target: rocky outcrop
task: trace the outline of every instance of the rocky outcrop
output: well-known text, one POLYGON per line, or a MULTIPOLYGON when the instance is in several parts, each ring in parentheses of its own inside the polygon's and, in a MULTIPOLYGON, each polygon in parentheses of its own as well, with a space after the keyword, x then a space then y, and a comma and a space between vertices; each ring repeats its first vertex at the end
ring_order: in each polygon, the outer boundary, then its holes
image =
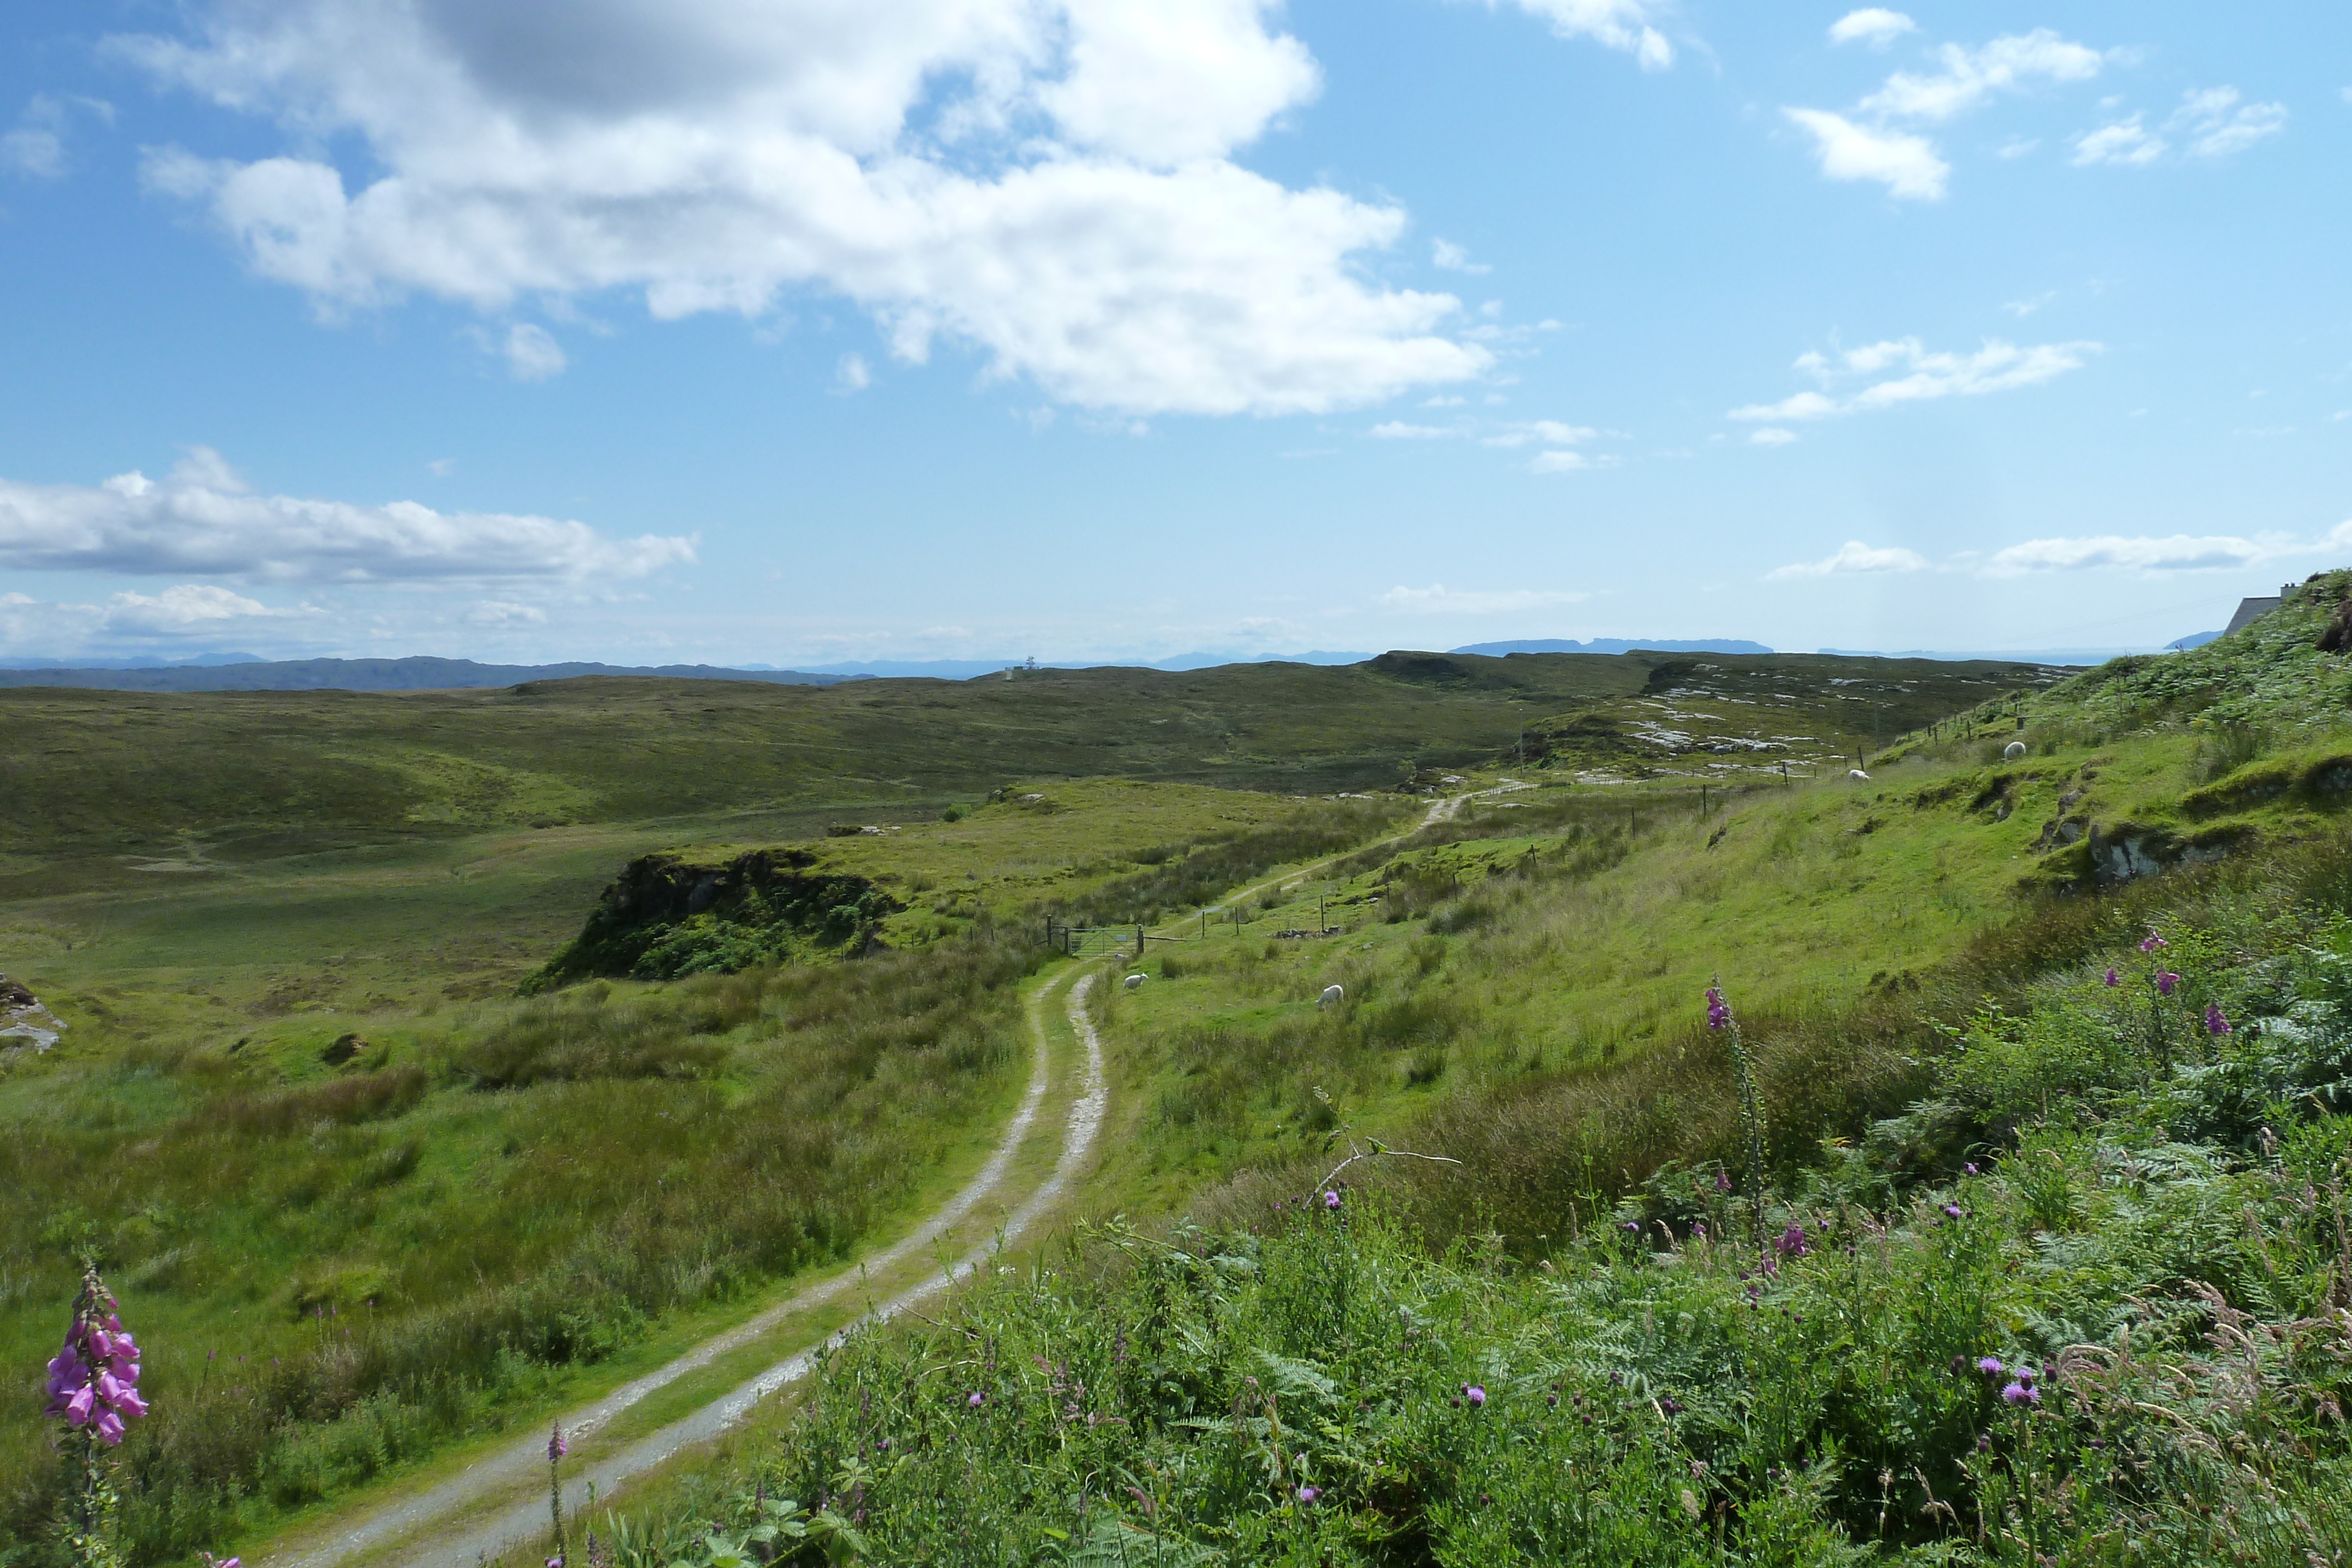
POLYGON ((0 974, 0 1057, 28 1048, 37 1055, 54 1046, 67 1027, 25 985, 0 974))
POLYGON ((877 922, 903 906, 868 880, 852 873, 817 869, 817 856, 806 850, 786 847, 751 851, 721 862, 701 862, 676 853, 652 854, 631 861, 601 896, 579 936, 524 985, 527 993, 594 975, 658 979, 824 956, 853 955, 868 947, 877 922))

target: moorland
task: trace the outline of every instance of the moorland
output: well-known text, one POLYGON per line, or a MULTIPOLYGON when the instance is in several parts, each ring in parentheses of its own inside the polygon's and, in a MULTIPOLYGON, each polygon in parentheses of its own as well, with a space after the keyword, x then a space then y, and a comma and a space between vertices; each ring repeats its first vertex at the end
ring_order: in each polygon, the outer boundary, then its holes
MULTIPOLYGON (((58 1481, 37 1386, 82 1252, 99 1256, 147 1345, 153 1414, 123 1445, 121 1538, 137 1563, 295 1554, 898 1236, 982 1166, 1036 1056, 1065 1083, 1077 1037, 1053 1015, 1090 974, 1078 1016, 1107 1058, 1108 1135, 1051 1221, 924 1314, 855 1332, 795 1390, 573 1519, 625 1568, 828 1559, 947 1563, 2334 1562, 2352 1546, 2343 1417, 2352 1270, 2340 1201, 2352 1066, 2346 658, 2321 646, 2352 580, 2329 574, 2246 631, 2189 653, 2091 670, 1727 655, 1391 655, 1344 670, 1092 671, 811 687, 593 679, 450 695, 2 692, 0 958, 68 1027, 0 1066, 9 1210, 0 1220, 0 1355, 22 1373, 0 1432, 0 1525, 12 1564, 50 1562, 58 1481), (1150 936, 1076 959, 1044 940, 1046 918, 1150 936)), ((723 1390, 734 1364, 665 1393, 632 1432, 723 1390)), ((434 1561, 431 1527, 382 1560, 434 1561)))

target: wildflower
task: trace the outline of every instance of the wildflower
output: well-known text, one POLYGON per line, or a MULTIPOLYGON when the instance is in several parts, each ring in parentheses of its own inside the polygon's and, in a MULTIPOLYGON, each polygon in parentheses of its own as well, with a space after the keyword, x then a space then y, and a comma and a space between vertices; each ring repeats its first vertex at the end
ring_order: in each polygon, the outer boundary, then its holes
POLYGON ((982 1406, 984 1403, 984 1395, 979 1391, 973 1391, 968 1396, 967 1404, 969 1407, 977 1409, 982 1406))
POLYGON ((558 1425, 551 1427, 547 1451, 549 1461, 552 1463, 568 1454, 568 1442, 558 1425))
POLYGON ((1710 987, 1705 991, 1707 1007, 1707 1027, 1711 1029, 1722 1029, 1730 1023, 1730 1011, 1719 988, 1710 987))
POLYGON ((2178 973, 2163 969, 2157 977, 2157 985, 2159 995, 2167 997, 2171 996, 2181 979, 2178 973))
POLYGON ((2116 969, 2111 966, 2105 971, 2104 981, 2105 985, 2110 988, 2115 988, 2120 986, 2120 977, 2116 969))
POLYGON ((2218 1037, 2232 1033, 2232 1028, 2218 1004, 2210 1004, 2205 1014, 2205 1025, 2210 1035, 2218 1037))
POLYGON ((1977 1369, 1982 1375, 1988 1377, 1999 1376, 2006 1370, 2004 1364, 1998 1357, 1988 1355, 1979 1359, 1977 1364, 1977 1369))
POLYGON ((225 1560, 215 1558, 209 1552, 199 1552, 207 1568, 241 1568, 241 1557, 234 1556, 225 1560))
POLYGON ((1685 1407, 1680 1402, 1669 1396, 1661 1397, 1658 1407, 1663 1416, 1670 1417, 1682 1414, 1685 1407))
POLYGON ((1631 1237, 1639 1237, 1643 1228, 1638 1221, 1629 1221, 1623 1222, 1623 1228, 1631 1237))
POLYGON ((2021 1381, 2012 1381, 2000 1390, 2000 1396, 2004 1402, 2013 1406, 2033 1405, 2038 1405, 2040 1401, 2039 1391, 2021 1381))
POLYGON ((1714 1186, 1717 1193, 1728 1193, 1733 1186, 1727 1169, 1718 1168, 1715 1177, 1714 1186))
POLYGON ((1791 1220, 1780 1237, 1775 1239, 1773 1245, 1780 1255, 1801 1257, 1810 1252, 1802 1226, 1791 1220))
POLYGON ((1963 1166, 1964 1175, 1974 1176, 1979 1174, 1979 1166, 1974 1163, 1965 1163, 1963 1166))
POLYGON ((1320 1490, 1311 1485, 1299 1487, 1297 1496, 1299 1502, 1303 1504, 1311 1505, 1318 1500, 1321 1494, 1320 1490))
POLYGON ((1958 1220, 1963 1217, 1963 1211, 1960 1207, 1956 1204, 1948 1203, 1942 1207, 1942 1211, 1949 1219, 1958 1220))
POLYGON ((1483 1385, 1465 1384, 1462 1385, 1463 1397, 1472 1408, 1483 1407, 1487 1396, 1483 1385))
POLYGON ((2168 945, 2161 936, 2151 931, 2148 936, 2138 945, 2140 952, 2150 953, 2166 948, 2168 945))
POLYGON ((133 1336, 122 1328, 114 1300, 93 1267, 87 1271, 61 1352, 47 1364, 47 1415, 62 1416, 72 1429, 88 1429, 109 1447, 121 1443, 125 1418, 144 1416, 150 1408, 136 1390, 141 1372, 140 1352, 133 1336))

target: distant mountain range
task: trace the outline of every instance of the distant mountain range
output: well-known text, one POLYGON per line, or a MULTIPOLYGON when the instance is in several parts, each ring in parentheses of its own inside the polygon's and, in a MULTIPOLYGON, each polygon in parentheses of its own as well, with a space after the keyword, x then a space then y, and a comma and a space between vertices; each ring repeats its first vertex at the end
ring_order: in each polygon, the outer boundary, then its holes
POLYGON ((1571 640, 1534 640, 1486 643, 1451 649, 1450 653, 1497 656, 1512 653, 1579 653, 1616 654, 1643 650, 1664 652, 1706 652, 1731 654, 1769 654, 1776 650, 1751 641, 1730 639, 1676 640, 1673 639, 1633 640, 1612 638, 1598 638, 1585 642, 1571 640))
POLYGON ((0 686, 61 686, 159 692, 326 690, 396 691, 505 687, 530 681, 597 675, 749 680, 785 684, 831 685, 856 676, 795 671, 728 669, 701 664, 629 668, 595 663, 510 665, 420 656, 396 659, 324 659, 134 666, 118 661, 66 668, 58 661, 40 661, 37 668, 0 670, 0 686))

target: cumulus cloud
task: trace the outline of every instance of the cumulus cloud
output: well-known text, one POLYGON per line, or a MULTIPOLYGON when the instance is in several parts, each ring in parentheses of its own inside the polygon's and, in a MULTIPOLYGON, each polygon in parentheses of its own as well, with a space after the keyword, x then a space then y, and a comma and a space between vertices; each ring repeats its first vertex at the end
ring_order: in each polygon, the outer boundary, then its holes
POLYGON ((1768 581, 1853 574, 1906 573, 1926 570, 1929 564, 1926 558, 1912 550, 1898 547, 1875 548, 1852 539, 1821 561, 1784 565, 1765 574, 1768 581))
POLYGON ((1831 111, 1789 107, 1782 114, 1811 137, 1821 171, 1826 178, 1842 181, 1870 181, 1885 184, 1892 196, 1912 200, 1938 201, 1945 195, 1949 169, 1929 140, 1910 132, 1862 124, 1831 111))
POLYGON ((1981 395, 2039 384, 2082 367, 2104 347, 2089 340, 2020 347, 2000 340, 1988 340, 1973 353, 1929 351, 1916 337, 1880 341, 1829 356, 1814 351, 1800 356, 1795 366, 1831 388, 1865 380, 1869 383, 1850 393, 1803 391, 1774 403, 1748 405, 1729 411, 1728 418, 1744 421, 1780 423, 1816 419, 1955 396, 1981 395))
POLYGON ((1766 446, 1780 446, 1795 443, 1801 439, 1797 433, 1776 426, 1766 426, 1751 432, 1748 439, 1750 444, 1766 446))
POLYGON ((1384 440, 1431 440, 1454 437, 1464 433, 1454 428, 1420 424, 1399 421, 1389 421, 1373 426, 1369 433, 1373 438, 1384 440))
MULTIPOLYGON (((1633 55, 1644 69, 1664 69, 1673 63, 1673 46, 1657 26, 1667 7, 1657 0, 1514 0, 1520 9, 1549 21, 1556 34, 1564 38, 1586 38, 1633 55)), ((1502 0, 1487 0, 1490 6, 1499 5, 1502 0)))
POLYGON ((1904 14, 1880 7, 1869 7, 1850 12, 1830 26, 1827 36, 1833 44, 1861 42, 1875 48, 1885 48, 1896 37, 1917 30, 1914 20, 1904 14))
POLYGON ((0 170, 37 179, 58 179, 66 173, 66 141, 70 110, 79 110, 110 125, 114 116, 113 105, 100 99, 82 97, 65 98, 47 93, 37 93, 27 101, 15 127, 0 135, 0 170))
POLYGON ((1538 453, 1529 463, 1529 471, 1538 474, 1546 474, 1580 471, 1611 465, 1607 459, 1593 457, 1573 450, 1549 450, 1538 453))
POLYGON ((543 625, 547 619, 544 610, 536 606, 509 601, 481 601, 468 607, 464 618, 468 625, 493 630, 509 630, 543 625))
POLYGON ((1995 552, 1985 563, 1986 575, 2002 577, 2043 572, 2121 568, 2150 572, 2225 570, 2252 566, 2274 556, 2298 552, 2290 541, 2252 539, 2232 536, 2107 536, 2032 539, 1995 552))
POLYGON ((1482 445, 1509 448, 1538 444, 1554 446, 1571 446, 1591 442, 1601 434, 1598 429, 1550 420, 1536 420, 1512 425, 1493 435, 1482 438, 1482 445))
POLYGON ((511 376, 518 381, 533 382, 546 380, 562 373, 568 367, 568 358, 558 341, 540 326, 521 322, 511 327, 501 347, 511 376))
POLYGON ((1492 271, 1489 265, 1472 261, 1465 247, 1440 238, 1433 242, 1433 265, 1442 269, 1454 270, 1472 275, 1482 275, 1492 271))
MULTIPOLYGON (((1027 378, 1058 401, 1129 414, 1325 412, 1479 374, 1492 351, 1450 332, 1454 296, 1381 286, 1358 262, 1402 235, 1402 211, 1324 187, 1292 189, 1239 166, 1231 155, 1317 92, 1320 78, 1303 45, 1270 27, 1267 0, 885 0, 847 7, 827 0, 607 0, 571 8, 534 0, 283 0, 263 6, 214 0, 182 34, 115 38, 114 54, 224 107, 282 123, 289 150, 250 162, 158 149, 143 171, 151 189, 199 204, 260 275, 303 289, 330 315, 424 293, 499 311, 517 298, 635 290, 658 319, 719 310, 761 316, 794 290, 840 297, 873 313, 899 359, 920 363, 941 340, 977 350, 996 376, 1027 378), (318 150, 343 143, 364 149, 345 166, 318 150)), ((1652 59, 1643 0, 1545 0, 1555 25, 1652 59)))
POLYGON ((2038 82, 2064 83, 2095 78, 2104 63, 2100 51, 2065 39, 2048 28, 2041 28, 2027 34, 2000 37, 1974 49, 1955 44, 1942 45, 1935 54, 1943 69, 1932 75, 1895 72, 1879 89, 1861 101, 1863 110, 1889 117, 1942 121, 1975 108, 1998 93, 2021 90, 2038 82))
POLYGON ((1496 591, 1460 591, 1434 584, 1426 588, 1394 587, 1381 596, 1381 603, 1395 609, 1414 612, 1482 615, 1522 612, 1534 609, 1580 602, 1592 597, 1589 592, 1529 590, 1496 591))
POLYGON ((2187 156, 2212 160, 2231 156, 2284 130, 2289 111, 2279 103, 2244 103, 2237 88, 2224 86, 2186 92, 2180 106, 2157 130, 2147 127, 2144 113, 2137 112, 2074 137, 2073 162, 2079 166, 2101 165, 2144 166, 2158 162, 2179 141, 2187 156))
MULTIPOLYGON (((2029 33, 1999 37, 1979 47, 1944 44, 1934 54, 1940 69, 1930 73, 1895 71, 1848 115, 1804 108, 1784 108, 1783 114, 1811 135, 1822 174, 1833 180, 1877 182, 1897 198, 1934 201, 1945 194, 1950 170, 1935 143, 1897 122, 1938 124, 1955 118, 2001 94, 2025 90, 2038 84, 2075 82, 2096 77, 2106 58, 2100 51, 2042 28, 2029 33)), ((1851 13, 1830 29, 1832 42, 1865 41, 1878 47, 1915 25, 1898 13, 1874 8, 1851 13)))
POLYGON ((578 522, 523 515, 439 512, 410 500, 377 505, 255 494, 215 452, 198 446, 161 482, 133 470, 94 486, 34 485, 0 479, 0 569, 100 570, 136 575, 217 575, 281 581, 346 582, 458 580, 575 581, 636 577, 696 559, 692 538, 648 536, 617 540, 578 522))

